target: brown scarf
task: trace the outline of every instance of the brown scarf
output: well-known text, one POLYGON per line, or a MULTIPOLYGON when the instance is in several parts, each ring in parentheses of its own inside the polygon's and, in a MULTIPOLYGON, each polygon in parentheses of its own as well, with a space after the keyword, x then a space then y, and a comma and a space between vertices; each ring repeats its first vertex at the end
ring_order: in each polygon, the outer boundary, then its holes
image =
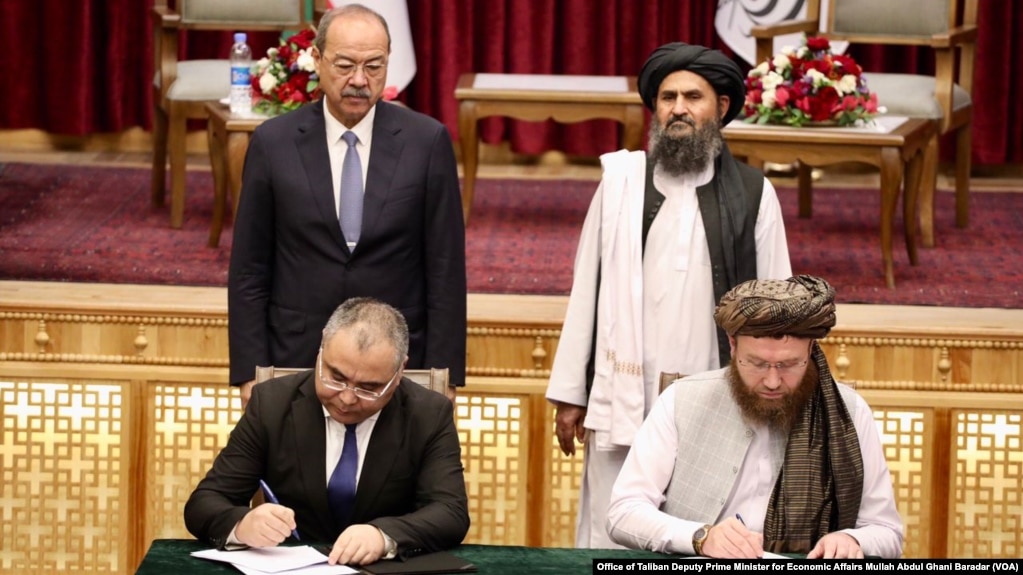
POLYGON ((824 353, 815 340, 811 356, 819 371, 819 384, 811 400, 802 411, 791 429, 781 473, 774 487, 766 515, 764 531, 764 550, 776 553, 808 553, 824 535, 834 531, 855 527, 862 494, 863 468, 856 430, 828 366, 824 353))

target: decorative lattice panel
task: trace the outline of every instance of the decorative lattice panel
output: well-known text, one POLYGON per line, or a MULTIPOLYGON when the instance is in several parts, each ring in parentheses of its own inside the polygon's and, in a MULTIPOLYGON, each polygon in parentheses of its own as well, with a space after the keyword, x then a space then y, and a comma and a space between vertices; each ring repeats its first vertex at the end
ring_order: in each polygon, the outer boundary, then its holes
POLYGON ((147 496, 150 538, 190 538, 183 521, 184 506, 193 489, 210 467, 241 415, 240 398, 237 390, 229 386, 189 385, 151 385, 152 439, 153 444, 146 454, 149 458, 147 496))
POLYGON ((471 528, 464 542, 478 544, 523 545, 525 540, 526 496, 526 446, 522 444, 524 397, 477 396, 459 393, 456 406, 456 419, 461 445, 470 508, 471 528))
POLYGON ((122 385, 71 382, 51 383, 24 381, 0 381, 0 572, 117 572, 123 569, 121 556, 127 543, 126 524, 121 516, 125 484, 122 480, 126 439, 122 434, 122 385))
POLYGON ((1011 558, 1023 557, 1023 452, 1023 415, 1016 413, 953 411, 955 449, 953 456, 956 461, 954 483, 954 522, 950 534, 950 549, 952 557, 1011 558))
POLYGON ((929 487, 933 478, 927 474, 926 461, 930 453, 930 446, 927 438, 929 434, 931 417, 930 413, 876 410, 873 413, 892 479, 897 507, 905 528, 903 556, 908 558, 927 557, 928 526, 930 522, 929 511, 931 500, 929 487))

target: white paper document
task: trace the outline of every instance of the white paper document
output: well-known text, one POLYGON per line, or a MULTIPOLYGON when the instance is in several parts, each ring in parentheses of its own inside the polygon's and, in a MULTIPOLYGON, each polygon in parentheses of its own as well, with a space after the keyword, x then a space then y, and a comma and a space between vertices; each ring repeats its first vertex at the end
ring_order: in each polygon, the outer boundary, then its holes
POLYGON ((268 574, 267 572, 240 566, 235 564, 234 567, 246 575, 340 575, 357 574, 361 572, 345 565, 330 565, 326 563, 319 563, 321 564, 312 565, 291 570, 283 571, 273 574, 268 574))
POLYGON ((241 571, 250 575, 274 574, 285 575, 309 574, 316 575, 325 575, 359 573, 355 569, 342 565, 328 565, 326 555, 309 546, 252 548, 235 551, 224 551, 213 549, 194 552, 190 555, 198 558, 226 562, 233 565, 241 571))

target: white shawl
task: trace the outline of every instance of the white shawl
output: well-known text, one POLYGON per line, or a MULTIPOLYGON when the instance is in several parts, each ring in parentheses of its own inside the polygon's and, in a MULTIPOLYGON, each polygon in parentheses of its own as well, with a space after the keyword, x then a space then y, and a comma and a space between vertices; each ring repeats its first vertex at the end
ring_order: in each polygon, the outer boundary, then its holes
POLYGON ((622 151, 602 155, 603 178, 588 212, 576 256, 572 293, 552 371, 547 397, 552 400, 587 406, 586 427, 597 431, 598 448, 604 449, 630 445, 644 418, 645 394, 643 371, 643 311, 642 214, 646 179, 646 158, 644 152, 622 151), (593 384, 587 401, 585 393, 586 370, 594 332, 594 308, 597 312, 593 384))

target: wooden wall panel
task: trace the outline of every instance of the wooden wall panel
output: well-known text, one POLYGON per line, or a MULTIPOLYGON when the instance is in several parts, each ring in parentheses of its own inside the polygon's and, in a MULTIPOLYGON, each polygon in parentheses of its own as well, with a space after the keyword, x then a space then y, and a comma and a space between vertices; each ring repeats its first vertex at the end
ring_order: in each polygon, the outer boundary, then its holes
MULTIPOLYGON (((14 520, 0 522, 0 571, 17 575, 55 570, 130 573, 153 538, 187 537, 180 514, 183 502, 225 441, 240 412, 237 393, 227 386, 226 299, 222 291, 187 288, 121 289, 116 286, 0 283, 0 515, 14 520)), ((853 381, 873 408, 907 531, 906 557, 1019 557, 1023 527, 1019 523, 1023 444, 1023 310, 890 309, 873 306, 839 306, 839 325, 821 343, 836 372, 853 381)), ((582 457, 561 455, 552 434, 554 410, 543 396, 561 328, 565 299, 470 295, 469 382, 455 406, 474 524, 466 542, 570 547, 573 543, 582 457)))

